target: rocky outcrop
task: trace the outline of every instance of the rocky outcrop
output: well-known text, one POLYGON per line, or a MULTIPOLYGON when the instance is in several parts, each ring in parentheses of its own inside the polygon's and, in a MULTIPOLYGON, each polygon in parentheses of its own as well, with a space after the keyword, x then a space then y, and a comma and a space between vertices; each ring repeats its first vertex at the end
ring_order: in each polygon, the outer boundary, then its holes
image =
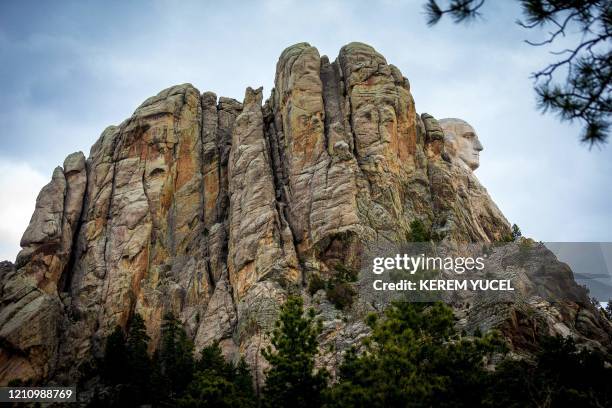
POLYGON ((0 379, 23 378, 44 378, 52 374, 56 366, 60 343, 64 309, 62 296, 63 286, 71 264, 74 248, 73 244, 81 215, 84 193, 87 182, 85 158, 81 152, 67 156, 63 167, 58 167, 54 170, 51 182, 42 189, 37 198, 35 211, 21 241, 22 249, 17 257, 16 264, 17 272, 12 265, 5 264, 0 275, 2 308, 0 314, 0 379))
MULTIPOLYGON (((227 358, 246 357, 261 384, 266 364, 259 353, 269 343, 266 333, 276 318, 278 307, 289 293, 301 293, 319 312, 324 321, 323 343, 334 345, 334 351, 321 356, 320 363, 333 369, 340 360, 340 353, 368 333, 362 319, 369 307, 358 303, 350 311, 337 311, 321 291, 311 297, 304 288, 315 274, 328 279, 342 269, 359 269, 361 250, 375 242, 402 243, 410 240, 413 222, 418 219, 437 240, 450 243, 499 241, 510 233, 509 224, 473 173, 474 163, 464 166, 460 152, 469 152, 469 146, 450 147, 444 123, 427 114, 417 115, 408 80, 380 54, 363 43, 345 45, 333 63, 307 43, 293 45, 280 54, 272 96, 263 103, 262 89, 247 89, 243 103, 208 92, 202 93, 189 84, 172 87, 145 101, 128 120, 105 129, 86 160, 81 152, 70 155, 41 192, 30 224, 24 234, 15 266, 3 263, 0 276, 0 384, 13 379, 70 382, 85 374, 82 368, 102 354, 104 339, 116 325, 126 326, 135 313, 142 314, 155 349, 163 315, 171 311, 184 323, 198 350, 218 340, 227 358)), ((605 342, 611 331, 590 306, 573 303, 567 308, 575 310, 562 331, 605 342)), ((509 338, 523 329, 516 307, 499 313, 492 327, 503 327, 509 338)), ((466 328, 492 319, 477 309, 457 310, 466 328)), ((529 307, 551 316, 550 307, 530 302, 529 307)), ((570 289, 576 286, 570 274, 558 274, 570 289)))

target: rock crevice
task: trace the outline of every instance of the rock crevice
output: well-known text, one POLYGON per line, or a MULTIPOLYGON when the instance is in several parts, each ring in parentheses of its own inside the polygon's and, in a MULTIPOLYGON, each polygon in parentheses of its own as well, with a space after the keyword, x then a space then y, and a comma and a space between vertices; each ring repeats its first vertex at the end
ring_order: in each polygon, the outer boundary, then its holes
MULTIPOLYGON (((265 334, 276 319, 278 308, 289 293, 300 293, 322 313, 325 330, 321 340, 348 348, 367 332, 362 318, 367 308, 357 304, 351 311, 336 311, 318 293, 311 297, 306 288, 313 274, 331 279, 341 268, 358 270, 361 250, 375 242, 403 243, 410 240, 413 221, 420 220, 440 242, 497 242, 510 234, 509 224, 469 167, 462 166, 446 145, 447 122, 417 113, 408 80, 371 47, 357 42, 344 46, 333 63, 306 42, 289 47, 280 55, 271 97, 264 103, 262 89, 247 88, 243 102, 199 91, 190 84, 173 86, 144 101, 127 121, 104 130, 86 160, 82 153, 73 153, 53 173, 51 182, 40 191, 32 219, 22 238, 16 264, 0 264, 0 385, 17 378, 41 383, 48 380, 73 381, 83 374, 79 367, 101 357, 105 339, 117 325, 125 327, 136 312, 143 316, 153 349, 158 344, 164 313, 173 312, 184 324, 197 349, 218 341, 228 359, 245 356, 260 384, 267 364, 260 354, 269 341, 265 334)), ((598 333, 599 340, 610 335, 610 328, 583 309, 582 328, 570 324, 574 333, 598 333)), ((500 311, 499 327, 513 328, 515 312, 500 311)), ((322 355, 321 365, 339 360, 322 355)), ((571 288, 577 286, 571 277, 563 277, 571 288)), ((481 311, 473 311, 471 325, 481 311)))

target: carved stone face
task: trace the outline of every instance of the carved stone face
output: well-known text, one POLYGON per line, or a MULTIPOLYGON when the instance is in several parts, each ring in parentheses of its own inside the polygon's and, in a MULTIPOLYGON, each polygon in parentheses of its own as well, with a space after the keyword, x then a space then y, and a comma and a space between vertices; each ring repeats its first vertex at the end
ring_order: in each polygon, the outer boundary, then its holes
POLYGON ((445 149, 451 156, 454 159, 465 165, 472 170, 476 170, 479 166, 479 154, 483 147, 479 140, 475 131, 468 123, 460 119, 453 118, 439 119, 439 123, 444 132, 445 149))

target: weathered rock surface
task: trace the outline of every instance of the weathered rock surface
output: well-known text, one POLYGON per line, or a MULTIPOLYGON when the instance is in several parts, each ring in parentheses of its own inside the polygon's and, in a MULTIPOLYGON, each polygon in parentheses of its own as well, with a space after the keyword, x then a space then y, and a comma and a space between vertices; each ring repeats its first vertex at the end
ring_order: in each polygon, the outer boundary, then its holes
MULTIPOLYGON (((198 350, 218 340, 227 358, 246 357, 260 384, 266 365, 259 352, 269 343, 265 334, 275 320, 279 304, 291 293, 302 293, 324 318, 323 343, 334 345, 333 351, 321 356, 320 363, 334 369, 342 352, 368 333, 362 318, 368 307, 357 304, 351 311, 339 312, 320 292, 311 297, 304 288, 314 274, 328 277, 337 272, 338 264, 359 269, 360 249, 372 242, 404 242, 410 239, 412 221, 419 220, 443 242, 495 242, 511 233, 508 222, 473 173, 474 165, 462 165, 458 149, 449 146, 448 129, 429 114, 417 115, 408 80, 371 47, 360 43, 347 44, 333 63, 307 43, 300 43, 286 49, 279 58, 272 96, 262 105, 262 89, 247 89, 243 103, 198 90, 187 84, 172 87, 145 101, 126 122, 105 129, 86 160, 82 153, 71 154, 53 173, 52 181, 42 189, 15 265, 3 263, 0 268, 0 385, 14 379, 73 383, 83 372, 80 367, 101 356, 104 339, 116 325, 126 326, 135 312, 143 315, 154 349, 159 339, 162 316, 170 310, 183 321, 198 350)), ((510 306, 498 312, 476 307, 457 310, 464 327, 501 327, 517 347, 526 347, 525 328, 532 324, 521 317, 522 310, 536 310, 556 332, 601 344, 610 340, 611 328, 587 302, 570 302, 561 308, 544 302, 526 301, 523 309, 510 306)), ((568 291, 577 289, 571 274, 560 270, 552 274, 568 291)), ((522 274, 526 287, 533 284, 528 273, 522 274)))

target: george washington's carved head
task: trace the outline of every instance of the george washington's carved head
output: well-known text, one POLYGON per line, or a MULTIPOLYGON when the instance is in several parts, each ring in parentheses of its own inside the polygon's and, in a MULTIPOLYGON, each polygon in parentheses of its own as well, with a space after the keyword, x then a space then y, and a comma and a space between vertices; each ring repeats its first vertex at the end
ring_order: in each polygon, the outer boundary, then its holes
POLYGON ((479 140, 477 135, 471 125, 461 119, 451 118, 439 119, 439 123, 444 133, 444 137, 445 151, 454 159, 465 165, 472 170, 476 170, 479 166, 479 154, 483 147, 479 140))

